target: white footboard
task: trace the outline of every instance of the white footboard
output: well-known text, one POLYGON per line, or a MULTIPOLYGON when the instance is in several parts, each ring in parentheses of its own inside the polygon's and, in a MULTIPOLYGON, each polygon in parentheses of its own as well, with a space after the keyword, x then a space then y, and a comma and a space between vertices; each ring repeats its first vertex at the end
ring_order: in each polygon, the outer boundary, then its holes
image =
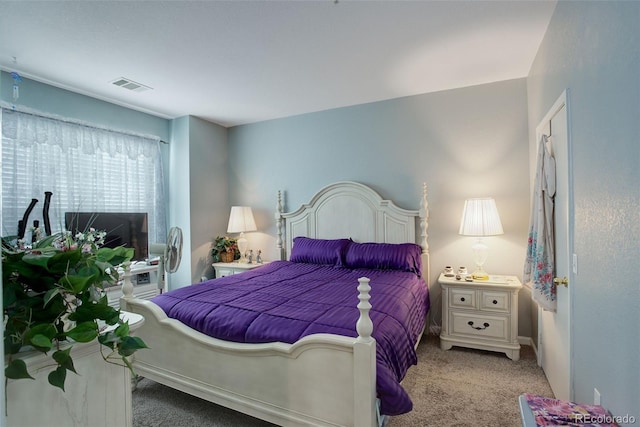
POLYGON ((369 315, 369 279, 362 278, 358 287, 360 316, 357 324, 358 338, 326 334, 308 336, 291 345, 282 343, 244 344, 222 341, 202 334, 167 316, 158 306, 149 301, 135 299, 127 285, 123 286, 122 309, 143 315, 146 323, 135 332, 150 348, 136 352, 133 364, 137 374, 201 398, 276 424, 286 426, 372 426, 377 425, 375 395, 376 376, 375 353, 375 340, 371 337, 372 325, 369 315))

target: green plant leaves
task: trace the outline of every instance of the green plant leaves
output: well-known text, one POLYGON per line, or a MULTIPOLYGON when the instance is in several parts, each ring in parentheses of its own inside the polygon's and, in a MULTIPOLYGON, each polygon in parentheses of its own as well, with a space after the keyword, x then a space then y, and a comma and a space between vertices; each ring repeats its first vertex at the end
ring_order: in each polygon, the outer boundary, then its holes
POLYGON ((83 304, 77 307, 75 311, 69 315, 69 319, 78 323, 83 322, 92 321, 96 319, 104 320, 108 324, 114 324, 118 322, 119 316, 119 311, 107 305, 106 300, 99 301, 101 302, 94 303, 87 301, 83 301, 83 304))
POLYGON ((118 265, 133 258, 134 252, 134 248, 126 248, 122 247, 110 248, 103 247, 98 250, 96 256, 98 261, 109 263, 111 265, 118 265))
POLYGON ((25 345, 32 345, 36 349, 42 352, 48 352, 53 346, 52 340, 53 341, 57 334, 56 328, 50 324, 37 324, 25 332, 24 339, 25 345))
POLYGON ((90 321, 77 324, 74 328, 66 332, 66 336, 78 342, 90 342, 94 340, 98 335, 98 331, 96 323, 94 321, 90 321))
POLYGON ((92 275, 87 276, 79 275, 66 275, 60 279, 60 283, 64 289, 72 293, 80 293, 85 290, 93 283, 94 279, 92 275))
POLYGON ((58 387, 64 391, 66 391, 64 387, 66 378, 67 369, 61 366, 60 366, 48 375, 48 380, 51 385, 58 387))
POLYGON ((58 288, 54 288, 46 292, 44 299, 44 306, 46 307, 49 303, 56 295, 60 295, 62 291, 58 288))
POLYGON ((87 343, 97 340, 118 353, 126 367, 132 370, 131 363, 125 358, 147 345, 139 338, 131 337, 128 325, 120 320, 118 310, 108 305, 106 296, 99 294, 105 283, 112 284, 118 279, 117 266, 131 259, 134 253, 132 248, 99 248, 93 236, 78 237, 66 233, 49 236, 33 244, 31 250, 11 246, 11 239, 2 239, 2 260, 4 332, 4 348, 6 359, 5 376, 12 379, 32 378, 24 362, 14 356, 25 346, 32 346, 35 350, 48 354, 53 351, 51 357, 57 366, 48 376, 49 384, 64 390, 67 371, 76 372, 71 354, 72 340, 79 343, 87 343), (98 328, 98 319, 109 325, 119 325, 113 330, 100 336, 98 328), (60 350, 60 343, 68 338, 70 343, 60 350), (67 320, 76 324, 70 329, 65 331, 69 324, 67 320))
POLYGON ((27 369, 26 364, 23 360, 19 359, 14 359, 6 366, 5 371, 5 377, 12 379, 24 379, 28 378, 31 379, 35 379, 28 373, 27 369))
POLYGON ((51 258, 56 254, 50 253, 46 255, 40 254, 25 254, 22 260, 26 263, 31 265, 40 267, 44 269, 48 269, 48 263, 51 258))
POLYGON ((42 351, 46 351, 50 350, 53 346, 51 339, 41 334, 38 334, 33 336, 30 340, 31 344, 38 349, 42 351))
POLYGON ((126 357, 130 356, 135 353, 138 349, 148 348, 142 339, 138 337, 132 336, 126 336, 121 338, 121 342, 118 348, 118 352, 121 356, 126 357))
POLYGON ((70 354, 72 348, 70 347, 64 350, 59 350, 53 353, 52 358, 57 362, 59 366, 65 368, 63 369, 69 370, 77 374, 77 373, 73 364, 73 361, 70 354))
POLYGON ((119 355, 124 358, 132 355, 137 350, 145 348, 148 348, 145 342, 138 337, 133 337, 129 335, 129 327, 128 323, 122 323, 114 330, 101 335, 98 339, 101 344, 113 350, 117 350, 119 355))

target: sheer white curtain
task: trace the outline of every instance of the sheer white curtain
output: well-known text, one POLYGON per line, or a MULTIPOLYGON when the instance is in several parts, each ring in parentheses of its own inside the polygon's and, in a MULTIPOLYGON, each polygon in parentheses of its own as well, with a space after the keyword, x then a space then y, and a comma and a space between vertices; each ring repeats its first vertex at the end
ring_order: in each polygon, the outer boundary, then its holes
MULTIPOLYGON (((19 221, 23 216, 32 199, 40 200, 29 216, 27 227, 31 226, 34 220, 39 220, 42 228, 45 192, 52 192, 49 214, 52 233, 64 230, 64 212, 148 212, 149 243, 164 242, 166 238, 162 163, 158 138, 136 136, 42 116, 2 108, 2 236, 16 235, 19 221)), ((31 238, 28 230, 24 238, 31 238)))

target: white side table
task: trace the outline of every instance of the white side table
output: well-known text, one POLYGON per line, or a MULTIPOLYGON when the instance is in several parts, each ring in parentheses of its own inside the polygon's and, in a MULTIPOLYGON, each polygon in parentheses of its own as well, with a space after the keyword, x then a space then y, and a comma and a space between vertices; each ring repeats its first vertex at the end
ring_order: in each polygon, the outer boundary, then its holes
POLYGON ((215 271, 215 277, 218 278, 240 273, 246 271, 254 269, 263 266, 269 262, 264 262, 260 264, 256 263, 251 263, 251 264, 235 262, 227 263, 219 262, 221 263, 213 263, 212 265, 215 271))
POLYGON ((491 275, 489 280, 468 282, 463 279, 457 281, 455 277, 446 277, 442 273, 438 280, 442 289, 442 328, 440 338, 441 348, 448 351, 453 345, 499 352, 503 352, 514 361, 520 360, 520 345, 518 341, 518 293, 522 285, 516 276, 503 276, 491 275))

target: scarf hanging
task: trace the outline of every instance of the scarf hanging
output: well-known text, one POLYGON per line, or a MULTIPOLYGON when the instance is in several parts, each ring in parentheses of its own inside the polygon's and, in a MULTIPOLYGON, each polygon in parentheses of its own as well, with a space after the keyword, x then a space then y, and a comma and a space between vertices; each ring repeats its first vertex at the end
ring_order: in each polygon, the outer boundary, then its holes
POLYGON ((556 181, 555 160, 548 145, 550 142, 547 136, 543 135, 539 143, 534 190, 526 259, 523 280, 532 288, 532 298, 542 309, 555 312, 557 307, 556 294, 556 287, 553 281, 555 272, 554 257, 554 199, 556 187, 556 181))

